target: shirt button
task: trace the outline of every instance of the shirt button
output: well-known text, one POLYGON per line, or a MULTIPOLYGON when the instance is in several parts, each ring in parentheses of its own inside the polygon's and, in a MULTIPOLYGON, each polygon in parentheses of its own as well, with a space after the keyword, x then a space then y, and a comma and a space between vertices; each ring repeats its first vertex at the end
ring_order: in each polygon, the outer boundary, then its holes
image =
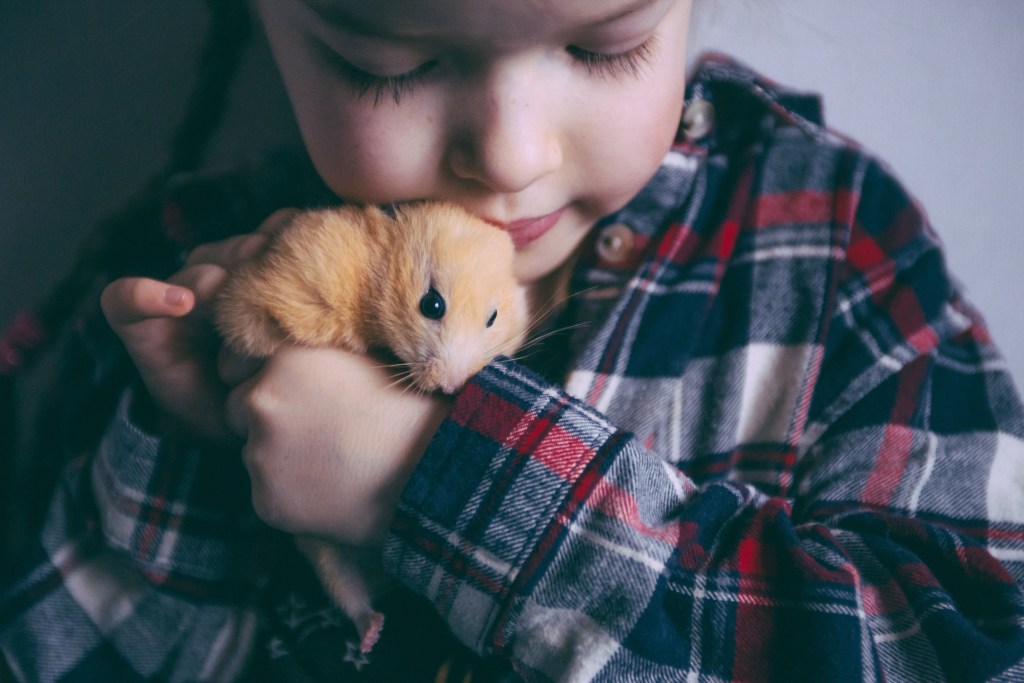
POLYGON ((596 251, 602 260, 613 266, 621 265, 627 262, 631 257, 634 245, 634 232, 627 224, 615 223, 604 228, 600 231, 596 244, 596 251))
POLYGON ((709 101, 697 99, 687 104, 684 110, 681 123, 683 133, 689 142, 696 141, 708 135, 714 127, 715 109, 709 101))

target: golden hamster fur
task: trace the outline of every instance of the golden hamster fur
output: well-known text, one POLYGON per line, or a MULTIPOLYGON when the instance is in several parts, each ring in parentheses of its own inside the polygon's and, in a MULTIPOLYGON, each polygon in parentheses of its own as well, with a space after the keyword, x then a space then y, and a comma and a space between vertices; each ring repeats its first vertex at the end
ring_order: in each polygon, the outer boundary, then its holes
POLYGON ((280 231, 265 252, 228 279, 217 306, 217 325, 229 345, 250 356, 267 356, 284 340, 315 346, 333 346, 359 352, 385 347, 407 364, 413 384, 424 390, 453 392, 497 355, 510 355, 522 344, 528 323, 526 295, 512 275, 513 244, 507 234, 447 202, 401 206, 391 217, 379 208, 351 206, 300 213, 280 231))
MULTIPOLYGON (((268 356, 284 341, 314 346, 332 346, 359 352, 386 347, 407 365, 408 379, 423 391, 454 392, 496 355, 514 353, 522 343, 529 323, 525 291, 516 283, 512 269, 514 248, 509 235, 450 204, 424 204, 400 207, 393 217, 378 208, 352 206, 301 213, 276 233, 265 251, 230 276, 217 300, 215 315, 218 328, 231 348, 251 356, 268 356)), ((352 550, 319 539, 299 537, 296 544, 314 566, 325 590, 356 624, 363 652, 371 650, 383 626, 383 615, 372 608, 373 576, 352 550)))

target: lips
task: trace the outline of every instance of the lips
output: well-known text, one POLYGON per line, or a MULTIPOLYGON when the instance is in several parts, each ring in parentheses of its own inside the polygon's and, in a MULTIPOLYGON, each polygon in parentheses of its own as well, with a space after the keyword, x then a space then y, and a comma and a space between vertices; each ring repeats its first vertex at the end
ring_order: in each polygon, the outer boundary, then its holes
POLYGON ((506 223, 488 220, 488 222, 506 231, 510 236, 516 249, 520 249, 540 238, 556 225, 564 212, 564 208, 543 216, 522 219, 506 223))

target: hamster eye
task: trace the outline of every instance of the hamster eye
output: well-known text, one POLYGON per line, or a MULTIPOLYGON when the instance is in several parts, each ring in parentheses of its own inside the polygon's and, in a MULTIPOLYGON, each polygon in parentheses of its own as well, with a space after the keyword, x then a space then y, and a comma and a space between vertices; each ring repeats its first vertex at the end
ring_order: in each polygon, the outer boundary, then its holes
POLYGON ((494 311, 493 311, 486 323, 486 327, 489 328, 493 325, 496 319, 497 314, 497 310, 496 310, 494 311))
POLYGON ((445 315, 446 309, 446 301, 432 286, 427 293, 422 297, 419 303, 419 311, 425 317, 432 320, 439 320, 445 315))

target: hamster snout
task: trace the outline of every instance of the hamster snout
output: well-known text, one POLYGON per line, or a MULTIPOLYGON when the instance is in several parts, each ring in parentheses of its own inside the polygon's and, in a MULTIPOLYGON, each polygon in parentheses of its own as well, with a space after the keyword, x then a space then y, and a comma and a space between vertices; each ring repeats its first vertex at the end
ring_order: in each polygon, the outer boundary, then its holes
POLYGON ((400 268, 393 268, 381 290, 390 287, 396 304, 380 308, 383 345, 408 364, 409 379, 419 390, 455 393, 475 374, 497 356, 511 356, 520 348, 527 332, 529 318, 525 286, 519 284, 513 273, 514 246, 508 234, 454 207, 433 205, 404 213, 397 219, 406 223, 402 233, 411 246, 400 268), (389 284, 400 281, 406 283, 396 288, 389 284))
POLYGON ((431 391, 438 390, 447 394, 454 394, 474 375, 482 369, 485 364, 491 360, 494 354, 485 356, 477 343, 456 341, 419 366, 413 366, 413 381, 422 388, 431 391))
POLYGON ((484 366, 476 362, 471 355, 464 352, 460 354, 458 349, 451 349, 445 353, 434 363, 428 364, 423 375, 415 379, 419 384, 447 394, 454 394, 475 374, 484 366))
POLYGON ((437 335, 424 335, 415 360, 410 363, 410 378, 413 384, 425 391, 439 391, 449 394, 455 393, 474 375, 497 356, 514 354, 522 343, 524 335, 526 312, 525 294, 519 289, 505 293, 503 308, 491 314, 488 320, 491 324, 481 323, 471 326, 445 325, 440 323, 437 335))

